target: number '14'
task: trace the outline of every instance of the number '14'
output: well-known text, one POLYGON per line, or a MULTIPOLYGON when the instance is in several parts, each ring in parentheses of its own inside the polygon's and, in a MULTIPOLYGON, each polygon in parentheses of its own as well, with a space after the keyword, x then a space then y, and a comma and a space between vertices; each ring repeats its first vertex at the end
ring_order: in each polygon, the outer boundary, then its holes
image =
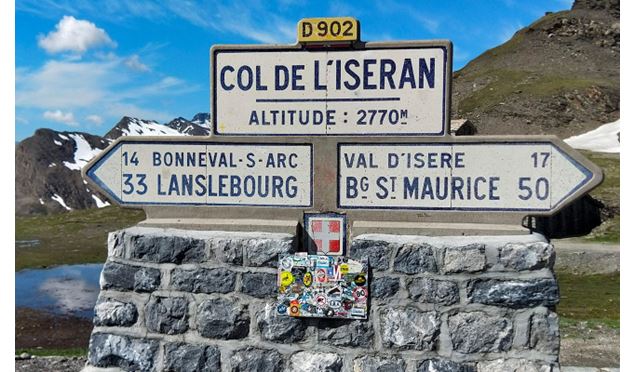
POLYGON ((123 155, 124 165, 127 166, 130 164, 136 166, 140 163, 139 162, 137 155, 137 153, 136 151, 131 154, 130 156, 128 152, 124 152, 123 155))

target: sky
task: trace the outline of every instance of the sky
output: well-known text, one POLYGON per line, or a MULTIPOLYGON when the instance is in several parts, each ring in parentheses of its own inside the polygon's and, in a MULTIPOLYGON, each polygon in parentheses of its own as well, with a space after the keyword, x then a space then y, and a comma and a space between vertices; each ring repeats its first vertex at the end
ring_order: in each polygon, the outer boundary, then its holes
POLYGON ((353 16, 361 22, 361 40, 366 41, 449 39, 454 43, 454 70, 458 70, 473 58, 509 39, 515 31, 530 24, 547 12, 570 9, 573 0, 411 1, 380 0, 356 1, 315 1, 293 0, 260 1, 254 0, 233 1, 149 0, 78 0, 74 1, 42 0, 15 0, 15 140, 19 141, 33 134, 36 129, 46 127, 61 131, 79 131, 103 135, 124 116, 132 116, 164 123, 180 116, 190 119, 198 112, 209 112, 209 49, 214 44, 294 44, 296 40, 296 24, 301 18, 316 17, 353 16))

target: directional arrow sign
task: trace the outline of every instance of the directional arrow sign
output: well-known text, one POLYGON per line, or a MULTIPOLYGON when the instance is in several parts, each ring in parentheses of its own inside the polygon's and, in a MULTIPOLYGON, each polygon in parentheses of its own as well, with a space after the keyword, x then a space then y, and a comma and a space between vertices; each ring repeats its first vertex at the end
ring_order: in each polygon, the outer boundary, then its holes
POLYGON ((601 170, 554 137, 545 137, 541 140, 522 140, 509 138, 505 143, 505 138, 471 137, 469 139, 420 143, 339 143, 338 148, 338 207, 348 209, 374 209, 535 212, 539 214, 549 214, 583 194, 601 182, 602 176, 601 170))
POLYGON ((308 144, 289 145, 284 144, 223 143, 143 138, 139 140, 119 141, 102 153, 85 168, 85 176, 102 189, 112 200, 121 205, 184 205, 298 207, 310 207, 312 203, 312 146, 308 144))

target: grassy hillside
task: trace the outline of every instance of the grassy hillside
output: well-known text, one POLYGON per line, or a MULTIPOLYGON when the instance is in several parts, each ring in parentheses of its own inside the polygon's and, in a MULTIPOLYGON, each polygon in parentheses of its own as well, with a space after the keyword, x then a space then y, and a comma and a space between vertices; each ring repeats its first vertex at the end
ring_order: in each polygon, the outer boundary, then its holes
POLYGON ((603 203, 605 207, 602 212, 604 222, 584 238, 591 241, 619 243, 620 239, 620 154, 597 153, 586 151, 581 151, 585 156, 603 169, 604 175, 604 182, 589 194, 593 197, 603 203))
POLYGON ((20 270, 25 268, 44 267, 63 264, 86 263, 99 263, 105 261, 107 254, 107 236, 108 232, 131 226, 144 219, 145 215, 142 210, 107 207, 106 208, 81 210, 44 216, 16 217, 15 269, 20 270))

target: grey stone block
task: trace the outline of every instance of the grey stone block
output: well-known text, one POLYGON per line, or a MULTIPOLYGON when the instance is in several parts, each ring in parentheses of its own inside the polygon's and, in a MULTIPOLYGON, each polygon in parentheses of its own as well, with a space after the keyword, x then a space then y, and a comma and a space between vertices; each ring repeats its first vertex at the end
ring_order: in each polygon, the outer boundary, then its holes
POLYGON ((499 261, 504 271, 505 270, 513 271, 534 270, 545 268, 552 268, 555 260, 555 252, 552 244, 542 242, 538 242, 531 244, 516 244, 510 243, 501 248, 499 261))
POLYGON ((125 243, 128 249, 128 254, 131 259, 155 263, 172 263, 176 264, 189 263, 199 263, 206 260, 205 241, 200 239, 170 235, 136 235, 126 234, 125 239, 125 243))
POLYGON ((311 352, 307 351, 301 351, 292 355, 289 362, 289 372, 339 372, 342 368, 342 358, 338 355, 334 353, 311 352))
POLYGON ((353 370, 356 372, 405 372, 406 368, 404 360, 398 357, 394 356, 368 355, 364 355, 353 360, 353 370))
POLYGON ((383 345, 387 347, 399 349, 432 350, 435 348, 440 330, 440 322, 438 313, 434 311, 421 311, 413 307, 407 307, 405 308, 392 308, 382 309, 380 313, 380 317, 381 337, 383 345))
POLYGON ((394 262, 394 271, 409 274, 414 274, 428 272, 437 272, 437 265, 433 247, 426 244, 408 244, 401 247, 397 253, 394 262))
POLYGON ((165 345, 164 350, 164 370, 178 372, 189 372, 193 371, 210 372, 220 371, 221 367, 220 360, 220 351, 215 347, 211 346, 197 345, 182 343, 170 343, 165 345))
POLYGON ((495 360, 478 362, 477 364, 478 372, 507 372, 511 371, 534 372, 554 372, 558 370, 556 366, 550 363, 523 359, 497 359, 495 360))
POLYGON ((278 371, 282 370, 283 364, 283 359, 280 353, 271 349, 264 349, 252 347, 247 347, 234 351, 230 359, 230 368, 231 372, 272 371, 278 371))
POLYGON ((468 301, 474 303, 480 303, 490 305, 505 306, 514 308, 533 307, 541 305, 546 306, 552 306, 557 304, 559 300, 559 293, 557 283, 554 279, 516 280, 476 279, 468 284, 467 292, 468 296, 468 301))
POLYGON ((277 267, 278 257, 280 254, 291 253, 295 253, 295 245, 293 239, 250 239, 245 241, 246 261, 246 266, 265 267, 277 267))
POLYGON ((159 287, 160 283, 161 275, 160 270, 152 268, 147 268, 143 267, 135 272, 134 277, 134 290, 138 292, 151 292, 155 290, 159 287))
POLYGON ((284 343, 292 343, 297 342, 303 339, 307 327, 306 322, 301 319, 287 316, 279 316, 276 312, 276 310, 272 304, 267 304, 257 313, 256 317, 257 325, 262 338, 265 340, 284 343))
POLYGON ((453 347, 453 349, 461 353, 490 352, 497 352, 508 351, 511 347, 513 334, 512 333, 512 322, 500 315, 490 315, 484 312, 478 311, 464 312, 453 315, 448 318, 448 327, 453 347))
POLYGON ((356 260, 368 260, 369 267, 377 271, 384 271, 389 269, 390 261, 392 254, 393 246, 384 241, 376 240, 353 239, 350 245, 350 257, 356 260))
POLYGON ((435 358, 433 359, 425 360, 418 363, 416 368, 416 372, 476 372, 476 366, 468 363, 459 363, 445 359, 435 358))
POLYGON ((187 270, 179 268, 175 268, 172 272, 171 277, 171 286, 177 290, 195 293, 228 293, 233 291, 235 287, 236 273, 225 268, 214 268, 210 269, 204 268, 199 268, 191 270, 187 270))
POLYGON ((458 286, 455 282, 443 280, 439 280, 430 278, 416 278, 409 281, 408 287, 409 297, 416 301, 427 303, 432 303, 442 305, 451 305, 457 303, 459 300, 459 293, 458 286))
POLYGON ((117 367, 127 371, 154 371, 155 359, 159 345, 158 341, 110 334, 99 333, 95 333, 90 336, 88 363, 96 367, 117 367))
POLYGON ((277 291, 277 275, 272 273, 268 273, 254 272, 256 273, 247 272, 242 274, 241 292, 257 298, 275 298, 277 291))
POLYGON ((111 261, 107 261, 102 270, 100 281, 101 289, 113 289, 123 291, 151 292, 158 288, 160 281, 160 271, 156 269, 122 264, 111 261))
POLYGON ((371 289, 371 293, 370 295, 374 298, 385 299, 394 296, 399 290, 400 285, 399 278, 393 277, 381 277, 379 278, 374 278, 370 281, 371 289))
POLYGON ((371 321, 352 320, 322 320, 318 322, 318 340, 322 343, 333 346, 348 347, 356 347, 369 348, 373 346, 374 332, 371 321))
POLYGON ((243 257, 244 239, 216 238, 209 240, 210 248, 213 255, 218 261, 234 265, 243 265, 243 257))
POLYGON ((166 334, 180 334, 186 332, 188 328, 188 302, 185 298, 179 297, 152 297, 145 307, 145 324, 148 330, 152 332, 156 332, 166 334))
POLYGON ((206 300, 199 305, 197 312, 197 328, 199 333, 204 337, 216 339, 238 339, 246 337, 249 332, 250 319, 248 313, 247 306, 239 303, 237 301, 222 298, 206 300))
POLYGON ((108 249, 108 257, 126 258, 125 257, 124 234, 124 230, 118 230, 120 231, 110 232, 108 235, 107 245, 108 249))
POLYGON ((95 306, 95 315, 93 319, 93 324, 96 326, 118 326, 127 327, 136 323, 138 315, 136 306, 132 303, 123 302, 112 299, 99 299, 95 306))
POLYGON ((485 252, 485 246, 481 244, 471 244, 471 245, 460 247, 449 247, 445 249, 442 269, 443 273, 475 272, 478 272, 484 270, 487 262, 485 252))
POLYGON ((560 342, 559 333, 558 315, 554 312, 549 311, 548 313, 540 312, 532 314, 530 321, 530 331, 529 344, 530 348, 549 354, 558 354, 560 342))

